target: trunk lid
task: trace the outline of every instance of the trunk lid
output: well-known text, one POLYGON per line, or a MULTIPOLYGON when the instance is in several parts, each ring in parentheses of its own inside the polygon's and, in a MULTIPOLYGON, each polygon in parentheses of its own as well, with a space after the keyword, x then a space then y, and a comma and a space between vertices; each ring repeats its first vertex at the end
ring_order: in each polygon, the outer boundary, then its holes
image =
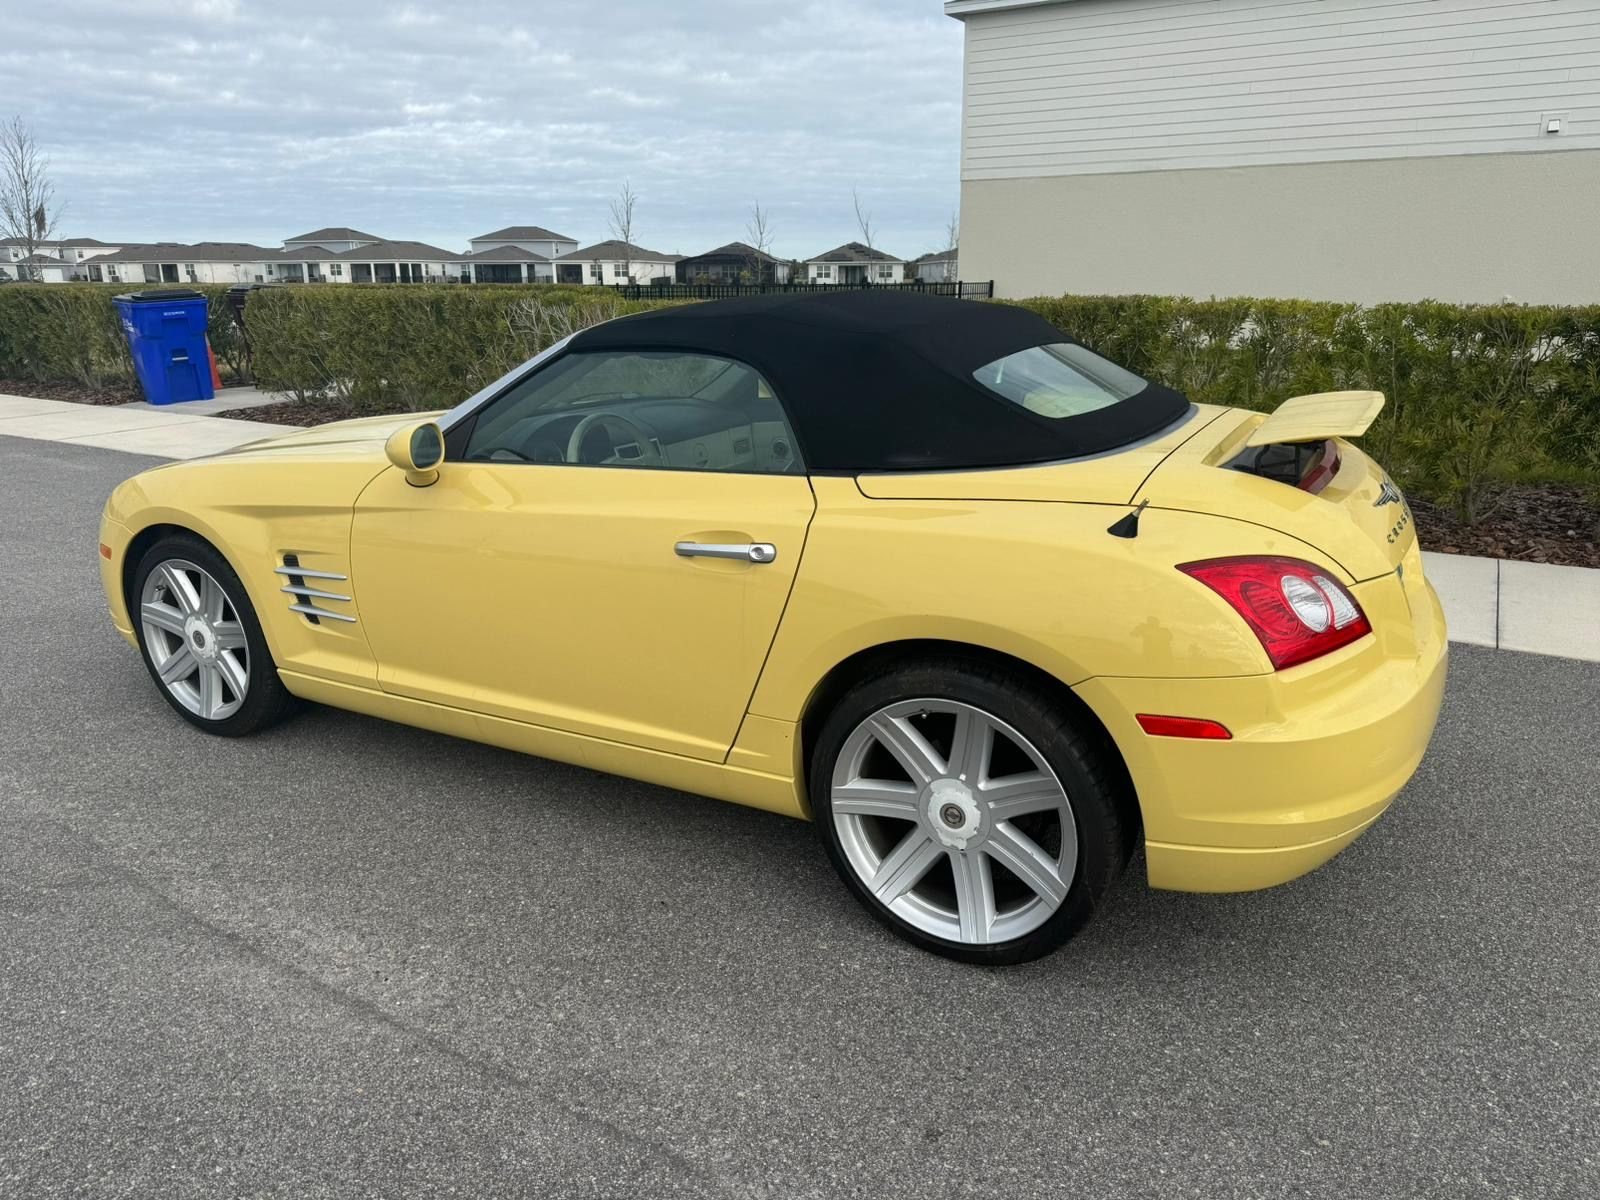
MULTIPOLYGON (((1234 409, 1165 458, 1139 489, 1135 501, 1148 501, 1152 509, 1169 508, 1210 513, 1262 525, 1293 536, 1323 550, 1355 583, 1394 572, 1416 548, 1416 533, 1408 505, 1379 465, 1344 437, 1326 436, 1340 425, 1323 420, 1289 429, 1289 422, 1279 423, 1280 438, 1272 437, 1273 416, 1234 409), (1327 465, 1318 491, 1307 490, 1299 481, 1312 482, 1319 463, 1327 465), (1284 431, 1308 440, 1281 441, 1284 431)), ((1363 431, 1377 412, 1369 402, 1360 408, 1371 410, 1358 425, 1363 431)), ((1345 428, 1357 432, 1347 421, 1356 408, 1345 409, 1345 428)))

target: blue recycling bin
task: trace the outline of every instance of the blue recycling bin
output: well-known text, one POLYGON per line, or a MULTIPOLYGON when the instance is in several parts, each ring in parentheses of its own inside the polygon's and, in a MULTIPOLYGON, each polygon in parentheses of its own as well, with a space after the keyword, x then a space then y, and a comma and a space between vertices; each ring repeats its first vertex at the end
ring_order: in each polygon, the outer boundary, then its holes
POLYGON ((144 395, 152 405, 165 405, 215 396, 206 334, 208 310, 205 295, 191 289, 155 289, 115 296, 114 300, 144 395))

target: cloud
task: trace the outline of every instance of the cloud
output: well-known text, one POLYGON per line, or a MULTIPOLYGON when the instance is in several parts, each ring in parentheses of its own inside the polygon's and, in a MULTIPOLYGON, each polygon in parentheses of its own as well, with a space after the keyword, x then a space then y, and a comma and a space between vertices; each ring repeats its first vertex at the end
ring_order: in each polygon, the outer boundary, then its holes
POLYGON ((625 178, 638 194, 638 239, 647 247, 692 253, 742 236, 752 202, 772 212, 779 252, 804 256, 856 237, 850 191, 858 188, 873 214, 880 246, 908 257, 936 247, 957 200, 961 31, 934 0, 799 0, 781 5, 753 0, 547 0, 534 8, 516 0, 471 3, 296 0, 56 0, 9 14, 0 59, 8 99, 48 148, 73 235, 133 239, 276 241, 307 228, 338 223, 460 248, 472 235, 510 223, 540 223, 586 241, 606 236, 607 203, 625 178))

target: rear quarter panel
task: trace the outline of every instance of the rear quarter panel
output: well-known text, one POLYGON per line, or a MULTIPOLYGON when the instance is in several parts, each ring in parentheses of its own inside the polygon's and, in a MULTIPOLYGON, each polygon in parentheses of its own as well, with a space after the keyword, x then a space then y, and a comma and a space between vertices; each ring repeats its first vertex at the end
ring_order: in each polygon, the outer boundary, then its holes
POLYGON ((1270 673, 1270 665, 1258 641, 1221 598, 1173 568, 1176 563, 1224 555, 1266 553, 1326 559, 1297 538, 1257 525, 1199 513, 1146 511, 1136 539, 1114 538, 1106 528, 1129 510, 1121 505, 1012 501, 869 499, 850 478, 813 477, 818 505, 796 583, 750 711, 777 720, 798 721, 812 692, 832 668, 859 651, 902 640, 933 639, 981 646, 1030 662, 1070 685, 1098 675, 1174 678, 1211 678, 1270 673))

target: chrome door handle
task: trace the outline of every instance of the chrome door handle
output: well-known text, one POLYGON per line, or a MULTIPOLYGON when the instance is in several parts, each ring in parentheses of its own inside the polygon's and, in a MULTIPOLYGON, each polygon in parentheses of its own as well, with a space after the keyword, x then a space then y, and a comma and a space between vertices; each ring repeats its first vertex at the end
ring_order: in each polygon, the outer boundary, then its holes
POLYGON ((681 541, 675 544, 675 554, 684 557, 705 557, 734 559, 760 564, 768 564, 775 560, 778 552, 773 544, 761 542, 740 544, 708 543, 681 541))

